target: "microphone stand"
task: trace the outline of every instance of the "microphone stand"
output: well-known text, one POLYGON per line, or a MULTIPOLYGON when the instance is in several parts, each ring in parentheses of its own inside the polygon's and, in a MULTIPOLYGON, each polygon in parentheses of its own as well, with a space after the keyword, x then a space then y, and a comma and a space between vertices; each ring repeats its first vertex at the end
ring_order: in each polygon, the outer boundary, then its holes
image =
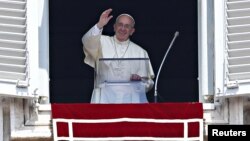
POLYGON ((159 75, 161 71, 163 64, 168 54, 168 53, 172 47, 172 46, 174 42, 177 37, 178 35, 179 37, 179 33, 180 32, 176 31, 174 37, 171 42, 167 51, 165 54, 165 55, 162 61, 157 74, 155 86, 154 97, 154 102, 157 103, 157 94, 158 96, 157 88, 159 75))

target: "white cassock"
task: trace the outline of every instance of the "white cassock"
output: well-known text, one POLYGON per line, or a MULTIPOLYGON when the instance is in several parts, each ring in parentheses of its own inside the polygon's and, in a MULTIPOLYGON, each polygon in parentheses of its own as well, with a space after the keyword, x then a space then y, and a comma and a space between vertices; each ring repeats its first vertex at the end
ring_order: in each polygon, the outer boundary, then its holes
MULTIPOLYGON (((99 76, 95 77, 95 86, 92 94, 91 103, 147 103, 146 92, 152 88, 154 83, 152 79, 154 78, 154 73, 149 59, 145 65, 129 63, 124 62, 126 68, 133 68, 133 70, 129 69, 130 73, 126 73, 126 69, 118 69, 124 71, 116 75, 117 71, 114 63, 109 63, 106 65, 106 69, 102 69, 102 74, 110 74, 109 79, 112 78, 126 77, 131 78, 127 76, 122 76, 129 74, 137 74, 148 79, 141 81, 136 81, 129 83, 119 83, 119 85, 108 85, 105 83, 100 83, 96 81, 99 76), (140 93, 144 91, 144 95, 140 93), (148 68, 146 70, 141 68, 148 68), (133 67, 127 67, 131 65, 133 67)), ((100 68, 99 63, 99 59, 102 58, 149 58, 147 52, 142 48, 129 40, 122 42, 118 41, 115 36, 108 36, 102 35, 102 31, 95 25, 84 35, 82 39, 83 45, 83 50, 85 55, 84 62, 94 68, 96 73, 99 75, 99 70, 100 68)), ((105 75, 102 76, 106 77, 105 75)))

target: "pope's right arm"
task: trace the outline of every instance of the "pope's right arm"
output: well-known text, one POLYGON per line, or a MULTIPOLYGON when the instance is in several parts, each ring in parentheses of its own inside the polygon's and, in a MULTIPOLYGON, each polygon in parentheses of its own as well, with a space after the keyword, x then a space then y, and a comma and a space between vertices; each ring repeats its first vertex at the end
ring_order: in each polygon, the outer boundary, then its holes
POLYGON ((100 44, 100 38, 102 33, 102 29, 99 29, 96 24, 82 37, 83 49, 85 55, 84 62, 92 67, 96 66, 95 65, 95 62, 98 57, 99 50, 101 45, 100 44))
POLYGON ((98 59, 99 52, 101 45, 100 40, 102 32, 103 27, 108 23, 113 16, 109 14, 112 12, 112 8, 105 10, 101 15, 97 24, 93 27, 82 37, 83 49, 85 56, 84 62, 89 65, 93 67, 95 67, 95 63, 96 59, 98 59))

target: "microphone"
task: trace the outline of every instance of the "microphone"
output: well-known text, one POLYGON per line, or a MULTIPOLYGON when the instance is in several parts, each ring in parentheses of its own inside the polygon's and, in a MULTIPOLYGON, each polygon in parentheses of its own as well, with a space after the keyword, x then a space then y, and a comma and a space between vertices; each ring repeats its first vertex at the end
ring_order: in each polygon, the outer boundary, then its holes
POLYGON ((172 47, 173 44, 175 40, 179 35, 179 33, 177 30, 174 35, 174 37, 171 42, 168 49, 167 48, 167 52, 166 52, 164 57, 159 68, 156 78, 155 86, 154 97, 154 101, 156 104, 157 100, 157 94, 158 96, 157 88, 159 75, 161 71, 163 64, 169 52, 172 47))

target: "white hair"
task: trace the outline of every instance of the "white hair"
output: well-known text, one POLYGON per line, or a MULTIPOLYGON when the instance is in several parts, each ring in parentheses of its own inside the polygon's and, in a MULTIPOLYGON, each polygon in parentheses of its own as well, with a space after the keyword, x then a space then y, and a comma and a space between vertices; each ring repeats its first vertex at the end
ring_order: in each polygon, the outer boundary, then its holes
POLYGON ((117 23, 120 17, 125 16, 129 17, 132 21, 133 27, 135 25, 135 21, 133 17, 131 15, 124 13, 122 14, 120 14, 116 19, 116 23, 117 23))

